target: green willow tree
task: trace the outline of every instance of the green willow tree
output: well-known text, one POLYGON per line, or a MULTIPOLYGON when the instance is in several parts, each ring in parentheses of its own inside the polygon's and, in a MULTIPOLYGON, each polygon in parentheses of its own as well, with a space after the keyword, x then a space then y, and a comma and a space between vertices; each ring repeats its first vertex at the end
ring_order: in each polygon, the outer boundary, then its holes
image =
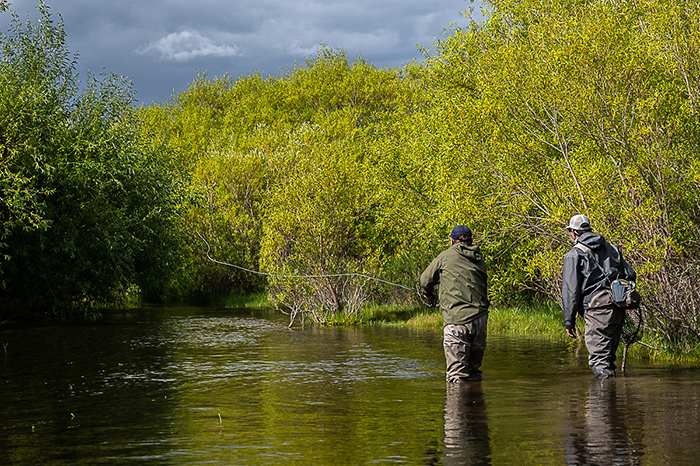
POLYGON ((215 258, 278 275, 319 275, 363 271, 410 286, 432 257, 447 246, 446 234, 455 223, 469 223, 489 261, 491 296, 495 302, 512 304, 533 299, 559 299, 561 259, 570 245, 563 228, 571 214, 583 212, 593 217, 596 229, 620 245, 638 271, 646 305, 644 319, 648 343, 687 352, 700 342, 698 237, 700 212, 698 126, 700 8, 693 2, 570 0, 492 0, 485 20, 452 30, 425 62, 393 70, 379 70, 362 60, 350 63, 343 52, 327 49, 281 76, 208 79, 202 75, 164 106, 142 110, 143 121, 176 151, 179 166, 186 175, 187 195, 180 226, 190 239, 180 289, 210 289, 211 294, 267 288, 274 299, 294 310, 321 311, 318 321, 370 296, 383 302, 409 300, 408 294, 369 283, 353 290, 340 281, 275 277, 265 282, 246 273, 207 262, 198 231, 210 240, 215 258))
POLYGON ((138 112, 140 120, 151 133, 159 135, 172 153, 183 185, 183 193, 178 208, 180 215, 176 220, 178 230, 183 235, 181 244, 182 256, 167 288, 169 298, 195 298, 209 302, 232 292, 243 293, 263 290, 264 282, 249 274, 214 264, 205 257, 206 246, 200 235, 212 246, 212 254, 241 266, 257 268, 258 248, 260 232, 258 202, 265 191, 265 168, 255 162, 254 156, 239 164, 235 144, 228 145, 228 136, 236 141, 246 137, 245 132, 236 129, 243 121, 229 117, 239 106, 232 90, 232 82, 227 76, 211 79, 200 73, 186 90, 173 96, 162 106, 141 107, 138 112))
POLYGON ((381 139, 387 118, 395 112, 403 85, 398 73, 388 70, 378 70, 361 59, 350 64, 343 53, 326 50, 281 82, 288 104, 299 118, 288 144, 275 155, 290 160, 289 168, 270 192, 265 207, 261 264, 265 270, 285 277, 272 277, 269 282, 272 299, 290 307, 292 318, 297 311, 308 311, 321 323, 336 314, 354 315, 367 299, 378 291, 376 284, 350 274, 383 275, 384 249, 376 246, 384 231, 377 221, 381 207, 376 184, 369 166, 373 163, 371 155, 373 141, 381 139))
POLYGON ((462 129, 448 137, 455 147, 460 147, 470 161, 453 174, 453 179, 476 181, 482 190, 478 205, 467 201, 463 213, 474 215, 491 240, 487 248, 496 261, 498 289, 530 287, 558 297, 561 258, 569 245, 562 227, 571 214, 581 212, 590 215, 597 230, 624 246, 625 252, 640 274, 640 285, 646 300, 645 327, 652 343, 682 351, 693 349, 700 339, 698 266, 700 196, 698 188, 698 113, 696 101, 698 59, 699 9, 695 2, 622 2, 551 0, 544 2, 490 1, 491 12, 487 20, 453 32, 429 62, 438 108, 462 129))
POLYGON ((366 169, 371 142, 381 137, 381 127, 387 115, 393 113, 402 83, 398 72, 376 69, 361 58, 351 64, 342 50, 324 49, 317 55, 279 77, 263 78, 257 74, 237 79, 198 77, 187 89, 162 107, 142 109, 142 119, 157 133, 164 134, 187 173, 189 186, 182 226, 191 239, 190 253, 180 282, 173 285, 186 293, 200 292, 212 299, 230 292, 252 292, 268 287, 272 297, 284 305, 305 302, 310 307, 319 306, 317 316, 355 310, 367 296, 365 285, 345 280, 319 280, 304 284, 302 280, 261 280, 251 273, 211 263, 202 253, 207 249, 196 233, 202 234, 212 246, 212 257, 247 268, 272 273, 334 273, 364 271, 381 264, 374 243, 381 233, 374 225, 378 203, 374 197, 373 180, 366 169), (189 138, 192 133, 202 134, 202 138, 189 138), (330 298, 313 302, 322 295, 330 298), (295 299, 289 301, 293 288, 295 299))
POLYGON ((173 257, 178 241, 172 228, 178 191, 175 172, 167 151, 141 127, 132 106, 133 94, 129 82, 115 76, 104 77, 99 81, 91 76, 81 90, 74 69, 75 59, 68 51, 62 22, 56 23, 41 1, 37 7, 42 19, 34 23, 23 24, 4 2, 2 14, 12 16, 11 27, 1 36, 0 77, 0 143, 2 176, 0 184, 0 315, 3 320, 21 314, 39 317, 66 316, 78 313, 88 316, 96 312, 96 306, 119 301, 127 290, 136 286, 145 293, 154 294, 160 291, 174 263, 173 257))
POLYGON ((271 190, 267 199, 263 227, 264 236, 261 253, 263 270, 285 277, 272 276, 269 281, 272 299, 290 308, 293 316, 296 312, 310 312, 316 320, 323 322, 329 317, 344 312, 351 315, 357 312, 367 297, 364 280, 345 275, 366 272, 371 265, 372 256, 365 249, 367 222, 371 220, 371 190, 357 169, 357 159, 348 153, 354 149, 341 142, 334 144, 324 143, 324 134, 321 128, 307 127, 301 137, 304 156, 298 160, 290 177, 271 190))

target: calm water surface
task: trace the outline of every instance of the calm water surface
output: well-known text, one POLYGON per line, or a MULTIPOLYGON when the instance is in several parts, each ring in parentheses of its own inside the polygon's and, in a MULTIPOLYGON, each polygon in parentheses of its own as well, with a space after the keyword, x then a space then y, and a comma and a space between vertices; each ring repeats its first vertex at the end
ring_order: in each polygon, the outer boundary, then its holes
POLYGON ((483 464, 506 465, 575 464, 700 464, 700 368, 657 366, 631 361, 627 376, 611 382, 596 382, 587 369, 585 348, 565 344, 490 336, 484 364, 485 380, 480 384, 446 386, 439 332, 384 328, 286 328, 286 317, 272 312, 228 309, 163 308, 113 314, 96 324, 0 328, 0 406, 0 464, 167 464, 260 465, 297 464, 345 465, 368 464, 483 464))

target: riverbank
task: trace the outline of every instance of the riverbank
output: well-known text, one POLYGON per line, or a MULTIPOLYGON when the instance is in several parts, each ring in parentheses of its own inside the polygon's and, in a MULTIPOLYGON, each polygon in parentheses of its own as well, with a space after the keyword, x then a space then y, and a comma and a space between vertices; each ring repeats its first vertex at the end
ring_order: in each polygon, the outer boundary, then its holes
MULTIPOLYGON (((488 329, 489 334, 513 337, 521 337, 546 341, 566 341, 574 345, 583 344, 584 323, 582 318, 577 323, 579 338, 572 341, 565 332, 561 308, 555 303, 530 307, 515 306, 511 307, 492 306, 489 314, 488 329)), ((439 331, 442 327, 442 319, 439 309, 433 308, 396 309, 390 308, 381 308, 367 309, 365 319, 361 319, 357 323, 368 325, 387 325, 420 328, 434 328, 439 331)), ((697 364, 700 360, 700 353, 697 349, 691 353, 679 354, 656 347, 647 335, 642 334, 642 339, 628 346, 627 361, 650 361, 667 364, 697 364)), ((622 362, 623 343, 621 342, 618 351, 618 361, 622 362)))
MULTIPOLYGON (((578 327, 580 336, 578 340, 570 340, 564 330, 561 309, 557 303, 552 302, 534 306, 492 306, 489 313, 488 330, 490 334, 553 341, 569 341, 573 344, 583 344, 583 321, 579 318, 578 327)), ((359 326, 380 325, 440 330, 442 326, 442 318, 439 308, 431 308, 423 306, 392 306, 368 304, 361 311, 354 315, 340 315, 328 321, 325 325, 340 326, 359 326)), ((678 354, 660 348, 646 335, 642 335, 642 340, 629 346, 627 356, 628 360, 650 361, 673 364, 697 364, 700 360, 700 352, 696 351, 685 354, 678 354)), ((272 307, 265 293, 246 296, 234 296, 227 298, 223 304, 233 307, 246 307, 257 308, 272 307)), ((621 359, 623 346, 621 343, 617 354, 621 359)))
MULTIPOLYGON (((501 307, 493 306, 489 314, 488 329, 489 333, 507 336, 520 336, 541 338, 553 341, 564 341, 568 339, 564 331, 560 311, 552 306, 542 306, 538 308, 524 307, 501 307)), ((367 315, 363 323, 373 325, 377 324, 419 328, 442 329, 442 318, 439 308, 393 309, 387 309, 379 308, 367 310, 367 315)))

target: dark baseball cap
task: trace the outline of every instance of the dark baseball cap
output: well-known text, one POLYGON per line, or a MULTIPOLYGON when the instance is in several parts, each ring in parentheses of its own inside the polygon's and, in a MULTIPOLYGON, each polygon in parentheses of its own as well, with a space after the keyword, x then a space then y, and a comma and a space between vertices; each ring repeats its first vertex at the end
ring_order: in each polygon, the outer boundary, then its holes
POLYGON ((461 235, 468 236, 472 236, 472 232, 469 227, 468 227, 464 225, 458 225, 453 228, 453 229, 450 235, 451 239, 459 240, 461 235))

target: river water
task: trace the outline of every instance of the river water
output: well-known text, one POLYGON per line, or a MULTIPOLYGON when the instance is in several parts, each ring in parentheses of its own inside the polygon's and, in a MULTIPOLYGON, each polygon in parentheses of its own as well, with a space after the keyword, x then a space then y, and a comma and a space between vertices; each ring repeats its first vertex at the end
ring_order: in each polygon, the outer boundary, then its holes
POLYGON ((286 317, 270 311, 199 308, 158 308, 110 314, 96 324, 0 327, 0 465, 98 464, 329 465, 395 464, 428 465, 477 464, 509 465, 698 464, 700 460, 700 367, 661 366, 631 361, 625 378, 597 383, 587 369, 585 347, 543 341, 489 336, 482 383, 447 386, 444 380, 444 359, 439 331, 389 328, 323 328, 308 326, 288 331, 286 317))

